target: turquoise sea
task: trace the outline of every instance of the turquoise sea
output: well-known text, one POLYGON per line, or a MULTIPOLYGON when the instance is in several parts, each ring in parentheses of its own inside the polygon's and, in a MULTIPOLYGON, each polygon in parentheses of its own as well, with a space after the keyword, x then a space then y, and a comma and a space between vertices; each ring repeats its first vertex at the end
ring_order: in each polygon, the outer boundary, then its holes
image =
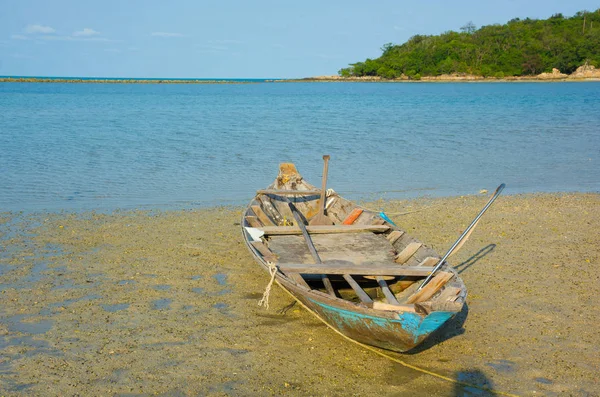
POLYGON ((493 190, 501 182, 507 183, 506 193, 570 191, 600 192, 600 83, 272 83, 209 85, 9 83, 0 83, 0 211, 114 210, 120 208, 185 208, 226 204, 243 204, 275 178, 279 162, 294 162, 308 181, 320 186, 323 154, 331 154, 329 186, 353 199, 403 198, 421 196, 476 194, 481 189, 493 190))

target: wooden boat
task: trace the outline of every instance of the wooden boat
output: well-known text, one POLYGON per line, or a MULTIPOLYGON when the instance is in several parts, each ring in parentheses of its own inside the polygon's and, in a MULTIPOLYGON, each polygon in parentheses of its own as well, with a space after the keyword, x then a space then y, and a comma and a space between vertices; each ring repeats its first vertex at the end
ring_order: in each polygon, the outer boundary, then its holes
MULTIPOLYGON (((467 293, 465 285, 455 270, 445 262, 425 287, 417 290, 423 279, 430 274, 441 258, 437 253, 398 227, 384 214, 363 209, 329 189, 325 195, 325 179, 321 190, 306 182, 291 163, 280 164, 279 174, 274 182, 264 190, 259 190, 242 216, 241 222, 244 239, 252 255, 265 270, 276 269, 275 280, 314 314, 339 332, 359 342, 403 353, 418 345, 462 309, 467 293), (332 225, 312 225, 308 221, 325 212, 332 225)), ((328 170, 325 165, 324 179, 328 170)))

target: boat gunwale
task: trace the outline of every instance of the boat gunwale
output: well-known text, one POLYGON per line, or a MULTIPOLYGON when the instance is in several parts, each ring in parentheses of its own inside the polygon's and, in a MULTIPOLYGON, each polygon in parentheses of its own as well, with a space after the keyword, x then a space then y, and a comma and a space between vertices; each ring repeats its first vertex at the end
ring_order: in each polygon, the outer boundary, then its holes
MULTIPOLYGON (((317 289, 310 289, 298 284, 292 279, 286 275, 278 268, 275 276, 277 280, 282 286, 293 294, 308 295, 317 300, 341 309, 350 310, 371 316, 381 317, 389 319, 398 320, 398 314, 404 311, 399 306, 399 310, 385 310, 372 308, 365 305, 360 302, 352 302, 343 298, 327 294, 317 289)), ((245 219, 251 210, 251 206, 256 200, 255 196, 250 202, 241 216, 242 234, 247 247, 254 257, 265 271, 269 272, 270 266, 257 249, 252 246, 249 234, 245 229, 247 223, 245 219)), ((467 296, 466 286, 456 270, 446 262, 442 266, 440 270, 452 273, 461 290, 458 296, 462 303, 459 309, 451 312, 458 313, 462 308, 467 296)), ((391 231, 398 230, 396 231, 406 232, 393 224, 389 224, 391 231)), ((438 312, 436 309, 427 314, 415 312, 423 318, 427 317, 431 313, 438 312)), ((375 212, 364 208, 364 212, 375 215, 379 215, 375 212)))

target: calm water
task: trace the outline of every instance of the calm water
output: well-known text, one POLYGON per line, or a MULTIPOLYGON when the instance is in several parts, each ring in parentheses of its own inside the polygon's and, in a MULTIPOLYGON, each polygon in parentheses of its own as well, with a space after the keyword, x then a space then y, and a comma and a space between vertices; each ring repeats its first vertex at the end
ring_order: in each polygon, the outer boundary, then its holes
POLYGON ((428 195, 474 194, 484 187, 492 191, 501 181, 508 184, 507 193, 547 191, 600 191, 600 83, 371 84, 345 83, 271 83, 240 85, 157 85, 0 83, 0 210, 70 210, 132 208, 180 208, 222 204, 243 204, 275 178, 279 162, 294 161, 302 174, 315 185, 320 185, 323 154, 331 154, 329 186, 354 199, 401 198, 428 195))

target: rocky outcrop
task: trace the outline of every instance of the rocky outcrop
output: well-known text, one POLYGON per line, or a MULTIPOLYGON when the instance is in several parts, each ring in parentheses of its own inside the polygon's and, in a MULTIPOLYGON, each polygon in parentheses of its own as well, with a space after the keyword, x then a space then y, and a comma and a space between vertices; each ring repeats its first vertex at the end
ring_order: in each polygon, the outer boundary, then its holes
POLYGON ((564 79, 568 77, 568 75, 560 72, 557 68, 553 68, 551 73, 544 72, 536 76, 536 79, 543 80, 559 80, 564 79))
POLYGON ((569 79, 600 79, 600 69, 596 69, 593 65, 591 65, 587 64, 581 66, 574 72, 569 76, 569 79))
POLYGON ((423 81, 477 81, 486 79, 482 76, 478 76, 470 74, 462 73, 457 73, 453 74, 444 74, 437 76, 425 76, 420 79, 423 81))

